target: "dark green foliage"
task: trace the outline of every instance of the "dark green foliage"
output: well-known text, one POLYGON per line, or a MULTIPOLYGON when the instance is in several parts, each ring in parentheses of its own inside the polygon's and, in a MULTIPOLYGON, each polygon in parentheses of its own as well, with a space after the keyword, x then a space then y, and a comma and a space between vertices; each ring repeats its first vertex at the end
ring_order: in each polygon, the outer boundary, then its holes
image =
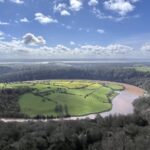
POLYGON ((0 122, 0 149, 5 150, 47 150, 149 150, 150 144, 150 126, 148 123, 143 125, 138 123, 137 120, 141 120, 141 118, 144 122, 148 122, 146 120, 137 115, 130 115, 128 116, 118 116, 104 118, 98 117, 94 120, 70 121, 62 121, 56 122, 52 121, 45 123, 40 122, 34 123, 28 122, 30 123, 6 123, 0 122))
POLYGON ((72 66, 61 66, 53 64, 39 65, 34 65, 30 64, 32 65, 17 65, 13 66, 11 65, 5 66, 7 70, 8 67, 11 68, 9 71, 1 73, 1 69, 0 72, 0 82, 5 82, 22 81, 33 80, 54 79, 82 79, 101 80, 116 81, 120 82, 124 82, 132 84, 150 89, 147 83, 150 82, 150 72, 140 72, 133 68, 131 67, 135 64, 69 64, 72 66))
MULTIPOLYGON (((148 96, 149 97, 144 97, 137 99, 134 103, 135 109, 135 113, 139 114, 140 115, 144 118, 148 120, 150 124, 150 97, 148 96)), ((143 124, 143 121, 140 122, 143 124)))
POLYGON ((20 112, 20 107, 18 101, 19 96, 24 93, 28 92, 32 89, 28 88, 14 89, 9 88, 7 89, 1 89, 0 92, 0 117, 17 117, 15 118, 26 117, 24 118, 28 117, 20 112))
POLYGON ((65 105, 64 106, 58 103, 57 103, 55 107, 55 111, 58 115, 58 117, 69 117, 70 115, 69 114, 68 107, 69 106, 65 105))

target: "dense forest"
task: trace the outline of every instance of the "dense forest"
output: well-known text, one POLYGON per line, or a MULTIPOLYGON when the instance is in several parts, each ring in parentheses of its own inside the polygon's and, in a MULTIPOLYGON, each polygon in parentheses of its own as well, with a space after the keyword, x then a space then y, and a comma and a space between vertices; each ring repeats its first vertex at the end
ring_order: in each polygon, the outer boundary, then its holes
MULTIPOLYGON (((40 122, 8 123, 0 122, 0 150, 150 150, 150 98, 147 94, 147 97, 137 99, 134 103, 135 109, 134 114, 125 116, 111 116, 104 118, 98 115, 96 119, 92 120, 88 120, 64 121, 50 121, 46 123, 40 122)), ((12 69, 0 69, 1 73, 0 77, 0 81, 3 82, 17 81, 39 79, 53 79, 58 78, 69 79, 73 79, 77 78, 82 79, 92 79, 107 80, 123 82, 129 83, 140 86, 144 88, 148 91, 150 91, 150 72, 139 72, 133 69, 127 68, 125 66, 119 65, 114 67, 113 65, 96 65, 95 67, 89 66, 79 66, 77 65, 65 67, 50 67, 49 65, 45 65, 45 67, 41 66, 28 66, 22 67, 14 66, 16 67, 8 66, 12 69)), ((19 111, 17 106, 10 101, 10 96, 5 103, 11 103, 13 110, 9 111, 19 111)), ((10 94, 12 91, 1 91, 1 94, 5 95, 8 93, 10 94)), ((13 94, 17 95, 17 91, 13 91, 14 93, 13 94)), ((23 89, 28 90, 30 89, 23 89)), ((23 92, 25 91, 18 91, 23 92)))
POLYGON ((25 94, 23 93, 28 92, 32 89, 28 88, 24 88, 18 89, 19 88, 15 89, 0 89, 0 117, 17 118, 26 118, 30 116, 27 116, 24 114, 20 112, 20 107, 18 101, 20 94, 25 94))
POLYGON ((134 115, 122 116, 110 116, 106 118, 103 118, 99 116, 94 120, 70 121, 62 121, 64 120, 58 122, 50 121, 46 123, 41 122, 33 123, 35 122, 21 123, 6 123, 0 122, 0 149, 5 150, 149 150, 150 146, 150 122, 139 114, 132 114, 134 115))
POLYGON ((122 82, 128 83, 142 87, 147 89, 148 91, 150 88, 149 89, 150 77, 150 72, 140 72, 133 68, 130 67, 136 64, 55 64, 49 63, 51 64, 42 64, 22 65, 17 64, 13 65, 4 65, 0 67, 0 82, 9 82, 22 81, 35 80, 56 79, 81 79, 100 80, 104 80, 122 82))

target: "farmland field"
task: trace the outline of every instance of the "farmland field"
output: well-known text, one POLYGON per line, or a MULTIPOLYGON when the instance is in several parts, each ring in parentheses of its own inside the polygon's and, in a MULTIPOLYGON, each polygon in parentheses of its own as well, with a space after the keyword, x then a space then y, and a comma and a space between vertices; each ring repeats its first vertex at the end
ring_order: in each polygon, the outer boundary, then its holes
POLYGON ((148 66, 142 66, 140 67, 134 67, 137 71, 144 72, 150 72, 150 67, 148 66))
POLYGON ((134 65, 136 66, 128 67, 124 67, 127 68, 134 69, 139 72, 150 72, 150 66, 142 65, 134 65))
POLYGON ((30 88, 30 90, 20 95, 19 96, 18 102, 20 107, 20 111, 25 114, 31 117, 37 116, 38 115, 51 116, 55 117, 59 116, 77 116, 106 111, 110 109, 111 109, 111 101, 116 94, 116 90, 117 91, 123 90, 123 86, 116 83, 103 83, 94 81, 76 80, 51 80, 47 81, 41 81, 25 82, 11 83, 4 85, 6 84, 0 84, 0 88, 13 89, 17 89, 30 88))

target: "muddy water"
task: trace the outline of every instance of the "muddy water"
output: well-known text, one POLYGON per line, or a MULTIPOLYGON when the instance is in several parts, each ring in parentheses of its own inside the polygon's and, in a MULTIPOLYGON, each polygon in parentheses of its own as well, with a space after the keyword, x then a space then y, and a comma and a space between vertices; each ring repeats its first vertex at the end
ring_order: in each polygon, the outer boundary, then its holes
MULTIPOLYGON (((119 83, 124 86, 125 90, 121 91, 112 101, 112 108, 111 110, 106 112, 100 113, 101 116, 104 117, 111 115, 117 115, 122 114, 120 115, 125 115, 133 113, 134 109, 133 104, 132 104, 135 99, 139 98, 139 97, 144 95, 144 90, 135 86, 127 84, 125 84, 119 83)), ((1 118, 0 121, 9 122, 24 122, 31 121, 35 122, 39 121, 39 120, 31 119, 11 119, 1 118)), ((79 120, 87 118, 92 119, 93 119, 98 115, 96 114, 92 114, 88 115, 79 117, 75 117, 65 118, 63 120, 75 120, 79 119, 79 120)), ((63 119, 52 119, 52 120, 57 121, 59 121, 63 119)), ((50 121, 50 120, 40 120, 41 121, 45 122, 50 121)), ((108 83, 106 80, 105 83, 108 83)))
POLYGON ((132 104, 135 99, 139 98, 139 97, 144 95, 144 90, 139 88, 138 87, 126 84, 123 84, 123 85, 125 88, 125 90, 121 92, 113 99, 112 104, 112 108, 111 110, 107 112, 101 113, 101 116, 106 117, 104 116, 112 115, 116 115, 120 114, 125 115, 133 113, 134 109, 133 104, 132 104))

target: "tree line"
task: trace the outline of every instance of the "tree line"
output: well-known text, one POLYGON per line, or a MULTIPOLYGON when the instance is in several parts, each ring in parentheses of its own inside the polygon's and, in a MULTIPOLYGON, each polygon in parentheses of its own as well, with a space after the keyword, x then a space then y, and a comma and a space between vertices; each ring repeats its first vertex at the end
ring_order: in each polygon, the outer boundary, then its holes
POLYGON ((88 120, 64 121, 54 122, 56 121, 50 121, 46 123, 39 122, 35 123, 36 122, 18 123, 6 123, 0 122, 0 149, 5 150, 65 150, 149 150, 150 144, 150 126, 147 120, 143 118, 139 115, 133 114, 135 115, 121 116, 111 116, 103 118, 99 116, 94 120, 88 120))
POLYGON ((140 72, 133 68, 129 68, 129 64, 120 65, 112 64, 102 64, 90 66, 87 64, 81 65, 83 64, 78 65, 72 64, 72 65, 68 67, 64 66, 56 66, 51 64, 43 65, 32 65, 26 66, 22 65, 22 67, 18 66, 11 66, 11 69, 5 73, 1 73, 2 71, 0 67, 0 82, 9 82, 22 81, 35 80, 56 79, 81 79, 100 80, 104 80, 122 82, 128 83, 143 87, 149 89, 149 84, 146 83, 149 82, 150 84, 150 72, 140 72))

